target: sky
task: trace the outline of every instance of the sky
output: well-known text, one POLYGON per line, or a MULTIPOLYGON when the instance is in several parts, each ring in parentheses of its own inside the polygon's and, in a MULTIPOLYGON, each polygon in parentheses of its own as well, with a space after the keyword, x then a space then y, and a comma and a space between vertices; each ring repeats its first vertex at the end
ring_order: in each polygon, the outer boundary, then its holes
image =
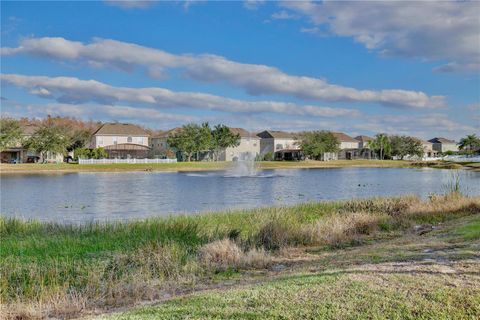
POLYGON ((413 135, 425 139, 444 137, 458 139, 467 134, 480 134, 480 2, 472 1, 374 1, 275 2, 271 1, 178 1, 166 2, 144 1, 79 1, 51 2, 1 1, 1 115, 9 117, 69 116, 87 120, 132 122, 156 129, 165 130, 190 122, 220 123, 253 131, 269 129, 290 131, 319 130, 341 131, 351 135, 384 133, 413 135))

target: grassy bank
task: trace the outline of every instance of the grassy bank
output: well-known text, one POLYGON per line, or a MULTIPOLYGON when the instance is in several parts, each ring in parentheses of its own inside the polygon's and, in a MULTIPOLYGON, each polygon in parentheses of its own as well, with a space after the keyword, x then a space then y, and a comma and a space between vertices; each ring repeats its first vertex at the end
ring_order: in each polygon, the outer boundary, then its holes
MULTIPOLYGON (((361 246, 373 241, 398 237, 415 226, 423 228, 454 219, 480 214, 480 198, 468 198, 455 193, 445 196, 433 196, 429 201, 422 201, 416 197, 358 200, 343 202, 315 203, 293 206, 177 217, 122 223, 69 226, 4 219, 0 220, 1 249, 0 254, 0 294, 3 308, 1 312, 4 317, 42 317, 49 316, 70 317, 96 310, 103 310, 134 305, 142 301, 162 300, 165 295, 179 294, 241 276, 247 271, 254 274, 262 270, 274 270, 290 248, 304 248, 299 257, 300 261, 306 251, 315 248, 334 252, 345 248, 361 246)), ((463 232, 476 239, 476 227, 467 226, 463 232)), ((333 277, 325 280, 333 285, 342 279, 333 277)), ((288 282, 271 285, 280 288, 292 285, 288 282)), ((320 278, 311 281, 325 281, 320 278)), ((217 303, 215 299, 207 303, 217 303)))
MULTIPOLYGON (((225 170, 232 166, 233 162, 180 162, 176 163, 154 164, 100 164, 90 165, 68 164, 64 163, 56 164, 0 164, 0 173, 38 173, 61 172, 86 172, 97 171, 101 172, 132 171, 188 171, 225 170)), ((412 162, 404 161, 356 160, 339 160, 330 162, 318 161, 300 161, 296 162, 278 161, 263 161, 257 163, 258 168, 262 169, 305 168, 326 168, 349 167, 409 167, 412 162)))
MULTIPOLYGON (((226 170, 235 164, 231 162, 180 162, 176 163, 154 164, 105 164, 85 165, 61 163, 57 164, 0 164, 0 174, 30 174, 53 173, 96 172, 160 171, 170 172, 171 171, 195 171, 226 170)), ((480 170, 480 163, 472 162, 460 162, 438 161, 420 162, 397 160, 355 160, 315 161, 309 160, 307 161, 263 161, 256 164, 258 169, 279 169, 324 168, 362 167, 383 168, 409 168, 428 167, 442 169, 464 169, 480 170)))

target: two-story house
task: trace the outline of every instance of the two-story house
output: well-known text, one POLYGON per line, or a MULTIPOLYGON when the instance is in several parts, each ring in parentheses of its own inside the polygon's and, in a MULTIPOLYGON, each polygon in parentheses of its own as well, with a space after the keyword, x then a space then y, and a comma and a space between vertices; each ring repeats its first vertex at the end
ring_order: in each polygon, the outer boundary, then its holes
POLYGON ((291 133, 282 131, 266 130, 256 134, 260 139, 260 152, 262 155, 270 152, 274 153, 280 150, 289 149, 300 149, 295 138, 295 135, 291 133))
POLYGON ((260 154, 260 138, 256 135, 241 128, 229 128, 232 133, 240 135, 240 142, 238 146, 232 147, 227 148, 219 154, 219 159, 217 160, 224 161, 252 160, 260 154))
POLYGON ((458 151, 458 146, 454 140, 452 140, 440 137, 436 137, 427 141, 433 144, 433 150, 442 153, 449 151, 453 151, 454 152, 458 151))
POLYGON ((101 147, 105 149, 109 156, 109 158, 118 158, 122 159, 131 158, 147 158, 150 152, 149 141, 149 136, 148 132, 139 126, 126 123, 105 123, 92 135, 91 148, 96 148, 101 147))

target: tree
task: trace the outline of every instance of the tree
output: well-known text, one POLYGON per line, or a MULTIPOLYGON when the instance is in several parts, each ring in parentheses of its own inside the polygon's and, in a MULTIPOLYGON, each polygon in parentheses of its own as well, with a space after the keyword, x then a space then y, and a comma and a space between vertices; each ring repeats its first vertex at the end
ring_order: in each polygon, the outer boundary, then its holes
POLYGON ((218 157, 220 152, 225 149, 229 147, 235 147, 239 145, 241 138, 239 134, 235 134, 225 125, 220 124, 215 126, 211 134, 212 136, 212 140, 211 145, 214 156, 215 161, 218 161, 218 157))
POLYGON ((67 147, 67 151, 70 151, 75 150, 79 148, 83 148, 87 146, 88 145, 91 138, 91 134, 90 130, 86 129, 71 130, 73 128, 69 128, 68 132, 72 132, 69 135, 70 143, 67 147))
POLYGON ((367 146, 375 151, 379 153, 381 161, 382 160, 383 160, 385 156, 385 155, 389 155, 391 150, 391 146, 389 138, 386 134, 382 133, 381 134, 377 134, 373 140, 369 142, 367 146))
POLYGON ((102 147, 97 147, 99 148, 92 149, 90 154, 92 159, 101 159, 108 158, 108 154, 106 150, 102 147))
POLYGON ((394 135, 389 137, 390 143, 391 148, 390 153, 392 156, 396 156, 403 160, 404 156, 412 156, 423 157, 424 151, 423 145, 421 141, 415 137, 407 136, 402 136, 394 135))
POLYGON ((480 138, 479 138, 474 134, 470 134, 472 135, 468 135, 460 140, 459 147, 460 150, 464 150, 471 153, 475 152, 475 151, 480 149, 480 138))
POLYGON ((10 147, 12 147, 21 142, 22 132, 19 121, 14 119, 6 118, 2 118, 0 121, 0 152, 10 147))
POLYGON ((198 150, 196 143, 196 139, 199 131, 200 130, 198 125, 192 123, 182 126, 181 130, 175 134, 167 138, 167 142, 170 147, 175 148, 180 151, 187 155, 187 160, 191 161, 192 154, 198 150))
POLYGON ((330 132, 326 131, 314 131, 310 132, 306 132, 301 135, 300 144, 304 154, 309 157, 315 159, 320 159, 323 154, 329 152, 338 152, 339 150, 340 143, 336 137, 330 132))
POLYGON ((41 154, 43 160, 45 163, 47 156, 48 152, 55 154, 64 154, 69 146, 71 141, 69 138, 68 133, 66 128, 62 126, 47 124, 45 124, 35 131, 33 135, 25 142, 24 147, 28 149, 32 150, 41 154))

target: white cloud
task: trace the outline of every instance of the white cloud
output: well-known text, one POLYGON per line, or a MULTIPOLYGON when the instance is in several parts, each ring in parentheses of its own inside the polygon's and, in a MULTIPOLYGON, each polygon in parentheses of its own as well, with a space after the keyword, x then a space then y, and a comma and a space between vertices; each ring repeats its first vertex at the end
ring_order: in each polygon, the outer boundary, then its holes
POLYGON ((287 10, 282 10, 277 12, 276 12, 271 15, 271 18, 275 20, 288 20, 296 19, 300 18, 296 15, 286 11, 287 10))
POLYGON ((196 80, 206 82, 226 82, 234 86, 243 88, 252 95, 281 94, 294 96, 298 98, 321 101, 342 101, 366 103, 370 102, 390 106, 398 106, 416 108, 440 108, 446 106, 445 96, 430 96, 423 92, 397 89, 377 90, 363 90, 332 84, 323 79, 310 77, 289 75, 274 67, 263 65, 248 64, 232 61, 220 56, 207 54, 199 55, 176 55, 160 50, 108 39, 94 39, 94 43, 86 44, 61 38, 50 38, 32 38, 23 40, 18 48, 2 48, 2 55, 24 53, 61 60, 72 60, 85 62, 96 67, 110 67, 131 72, 137 65, 146 68, 149 74, 157 77, 164 74, 165 69, 180 69, 185 70, 186 75, 196 80))
POLYGON ((151 0, 141 1, 143 0, 104 0, 105 3, 109 5, 119 7, 123 9, 146 9, 153 6, 157 3, 157 1, 151 0))
POLYGON ((243 3, 244 7, 249 10, 256 10, 267 1, 265 0, 245 0, 243 3))
POLYGON ((305 16, 316 26, 328 26, 332 34, 350 37, 367 48, 376 51, 385 56, 398 56, 411 57, 433 61, 449 61, 446 65, 438 67, 434 71, 445 72, 478 72, 480 68, 480 3, 476 1, 364 1, 358 2, 336 1, 311 2, 307 1, 282 2, 282 6, 305 16))
POLYGON ((128 103, 153 105, 160 108, 175 108, 180 107, 236 113, 277 113, 304 116, 323 117, 359 117, 360 111, 353 109, 323 107, 308 105, 298 105, 293 103, 270 101, 247 101, 228 98, 214 95, 195 92, 175 92, 167 89, 155 87, 145 88, 114 87, 94 80, 81 80, 77 78, 66 77, 27 76, 11 74, 1 74, 2 83, 29 89, 31 93, 47 98, 56 99, 59 103, 78 104, 92 102, 103 104, 128 103))

